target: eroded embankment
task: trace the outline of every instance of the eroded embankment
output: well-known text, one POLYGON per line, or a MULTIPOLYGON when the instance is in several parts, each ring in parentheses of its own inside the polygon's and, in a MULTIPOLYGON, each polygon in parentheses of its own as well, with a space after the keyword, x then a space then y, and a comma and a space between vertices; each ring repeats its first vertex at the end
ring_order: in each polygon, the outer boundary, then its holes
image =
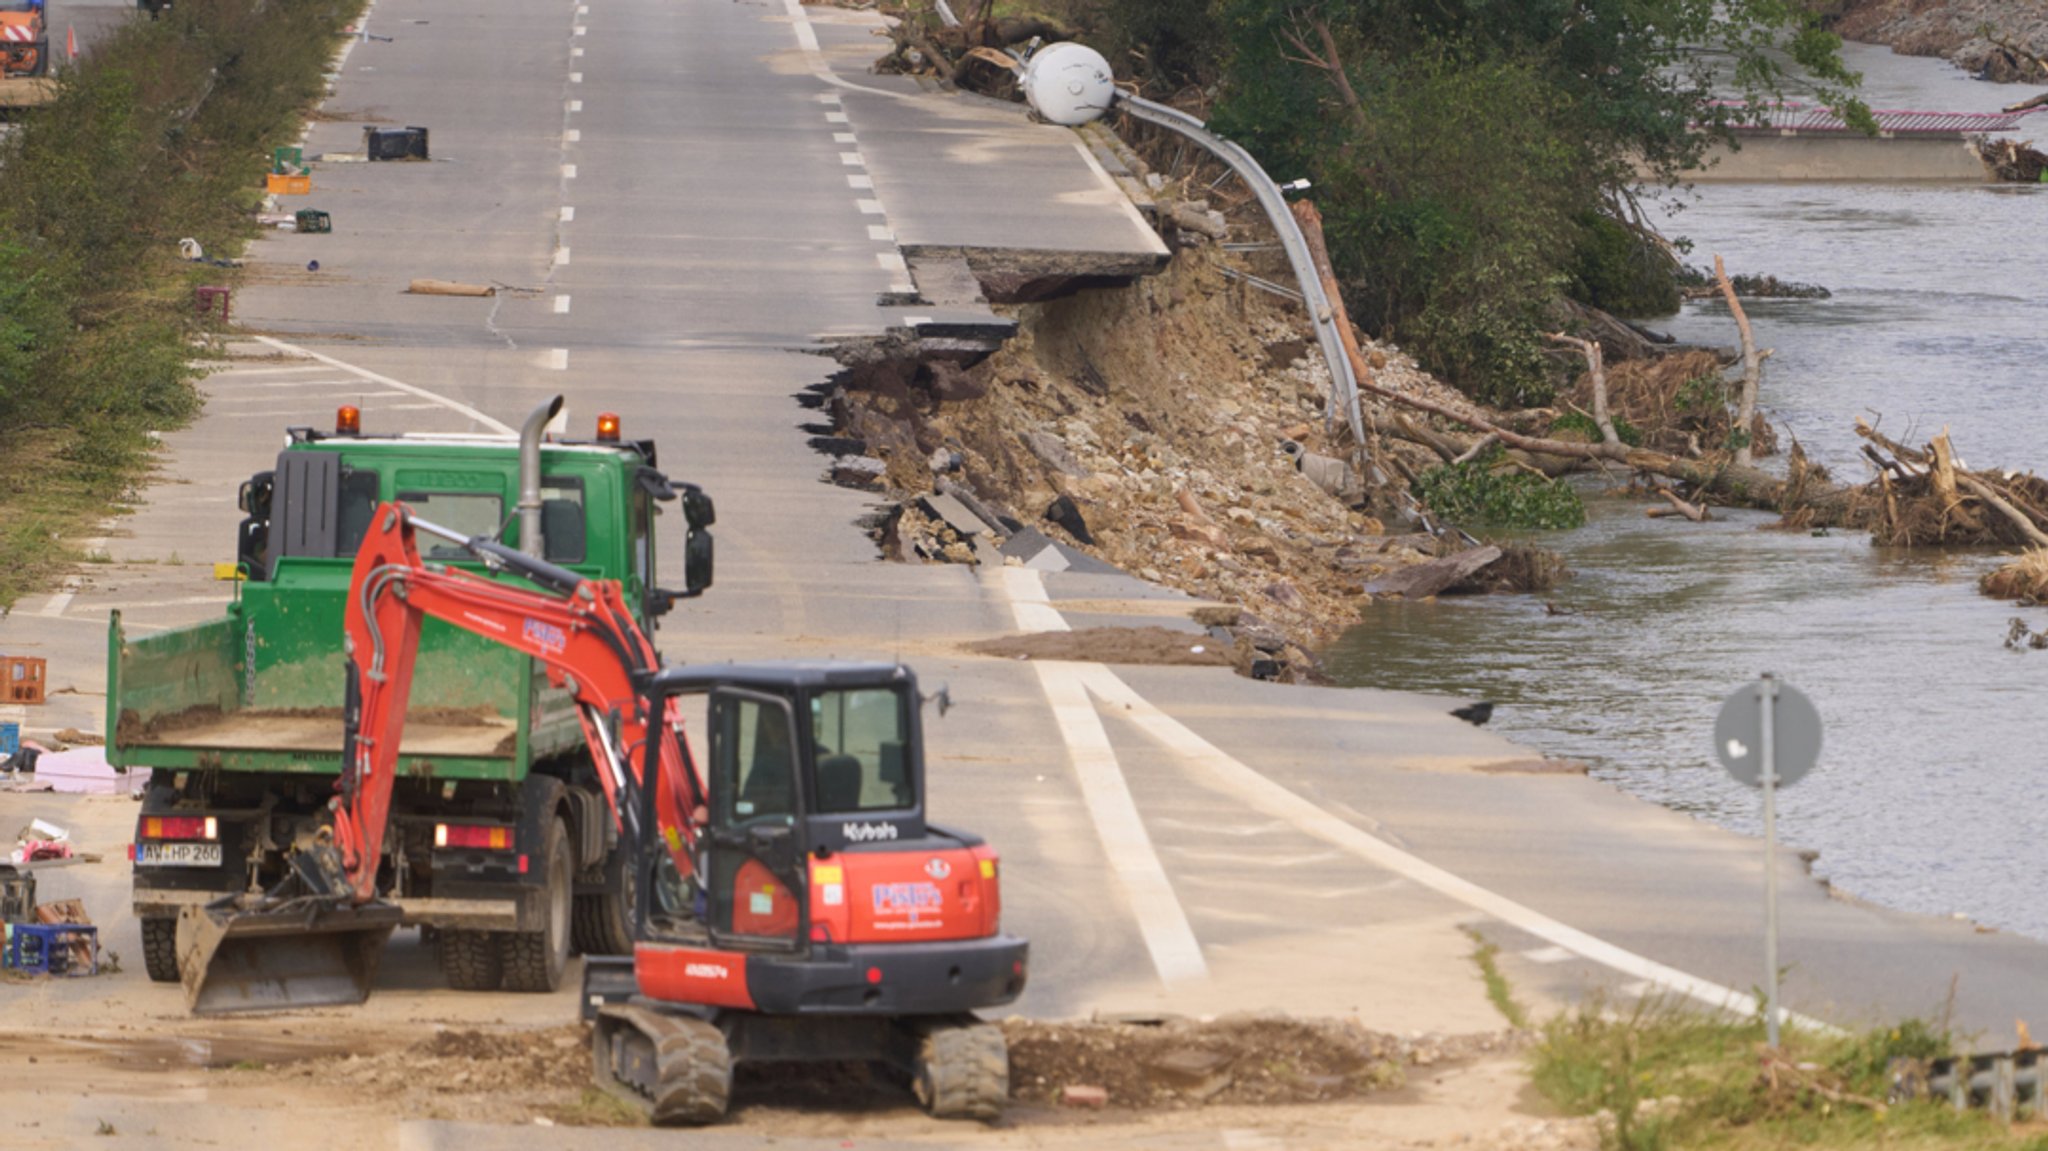
MULTIPOLYGON (((1222 606, 1202 618, 1240 637, 1239 666, 1283 678, 1307 677, 1314 663, 1307 653, 1355 621, 1368 578, 1436 554, 1440 543, 1426 532, 1387 526, 1400 513, 1381 506, 1328 446, 1328 372, 1304 337, 1303 319, 1282 302, 1227 279, 1215 250, 1182 251, 1163 273, 1126 285, 1013 307, 1018 333, 978 361, 901 335, 841 350, 848 368, 823 389, 831 434, 817 442, 835 455, 834 478, 901 499, 874 527, 887 557, 908 561, 1068 564, 1092 558, 1222 606), (972 519, 951 518, 937 494, 959 497, 972 519), (973 536, 985 526, 987 548, 978 558, 973 536)), ((1442 389, 1397 352, 1374 347, 1369 353, 1381 379, 1407 389, 1442 389)))

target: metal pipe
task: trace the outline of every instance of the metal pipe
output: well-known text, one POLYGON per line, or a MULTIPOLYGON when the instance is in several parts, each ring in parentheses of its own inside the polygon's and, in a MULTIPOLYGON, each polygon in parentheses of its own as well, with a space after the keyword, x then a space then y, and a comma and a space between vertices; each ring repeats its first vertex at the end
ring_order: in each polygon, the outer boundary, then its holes
POLYGON ((523 423, 519 438, 519 494, 517 509, 520 527, 520 549, 529 555, 540 559, 545 553, 543 542, 540 454, 540 438, 547 424, 560 413, 564 403, 564 396, 557 394, 533 410, 523 423))
POLYGON ((1119 91, 1114 104, 1136 118, 1173 131, 1210 151, 1240 176, 1255 195, 1285 249, 1315 327, 1318 345, 1328 365, 1336 388, 1332 406, 1341 405, 1356 444, 1369 461, 1357 381, 1336 326, 1335 315, 1303 235, 1277 184, 1245 149, 1208 131, 1203 121, 1171 107, 1119 91))

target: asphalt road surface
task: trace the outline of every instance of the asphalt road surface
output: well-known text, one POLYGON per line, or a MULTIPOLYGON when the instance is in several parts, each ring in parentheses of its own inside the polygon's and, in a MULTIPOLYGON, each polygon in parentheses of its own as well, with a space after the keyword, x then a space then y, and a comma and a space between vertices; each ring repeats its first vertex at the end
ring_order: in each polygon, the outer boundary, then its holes
MULTIPOLYGON (((268 464, 284 424, 325 422, 337 402, 360 403, 369 429, 496 430, 559 390, 574 428, 616 410, 630 436, 655 436, 667 472, 702 484, 719 502, 717 587, 664 620, 659 642, 671 660, 820 656, 903 658, 960 705, 930 727, 933 813, 984 835, 1005 855, 1006 926, 1033 940, 1033 980, 1019 1010, 1049 1016, 1164 1008, 1206 1015, 1265 1008, 1350 1014, 1389 1030, 1498 1027, 1471 963, 1468 927, 1499 943, 1518 990, 1539 1003, 1664 991, 1724 1002, 1761 982, 1761 846, 1574 776, 1474 770, 1533 756, 1445 714, 1456 702, 1408 694, 1273 687, 1212 670, 1019 663, 964 655, 961 643, 1010 632, 1113 622, 1185 622, 1186 602, 1125 578, 883 564, 859 525, 871 501, 824 482, 801 400, 833 370, 817 349, 906 319, 881 298, 905 286, 905 236, 985 255, 1061 248, 1139 264, 1162 253, 1065 130, 1027 123, 1022 112, 861 73, 875 46, 865 15, 755 0, 381 0, 345 60, 307 154, 358 151, 363 123, 428 125, 435 159, 427 164, 319 164, 306 205, 333 213, 334 235, 277 235, 258 244, 235 313, 267 351, 326 358, 230 365, 207 381, 207 416, 168 439, 164 480, 103 541, 111 559, 0 624, 11 650, 48 655, 60 694, 36 725, 98 727, 108 608, 143 630, 205 619, 228 597, 208 569, 233 553, 235 483, 268 464), (496 283, 509 289, 481 300, 402 295, 415 276, 496 283)), ((1941 1011, 1952 990, 1955 1020, 2000 1041, 2015 1018, 2048 1018, 2048 946, 1836 899, 1786 860, 1786 1005, 1842 1024, 1941 1011)), ((135 946, 117 868, 101 875, 94 905, 116 946, 135 946)), ((135 979, 121 996, 167 1016, 178 992, 135 979)), ((81 991, 42 997, 50 1019, 88 1009, 81 991)))

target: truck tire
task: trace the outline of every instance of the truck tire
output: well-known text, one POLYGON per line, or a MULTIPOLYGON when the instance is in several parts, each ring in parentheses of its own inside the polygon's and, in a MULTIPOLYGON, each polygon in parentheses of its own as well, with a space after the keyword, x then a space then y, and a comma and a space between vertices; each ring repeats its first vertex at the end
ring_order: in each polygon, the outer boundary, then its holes
POLYGON ((35 42, 34 49, 36 53, 36 63, 29 71, 28 75, 32 77, 42 77, 48 75, 50 68, 50 41, 46 38, 35 42))
POLYGON ((975 1021, 964 1024, 938 1027, 923 1038, 914 1072, 913 1088, 920 1103, 935 1118, 969 1118, 987 1121, 998 1118, 1009 1094, 1009 1067, 1006 1039, 1002 1030, 993 1024, 975 1021))
POLYGON ((637 885, 628 857, 631 853, 622 846, 614 850, 604 865, 605 891, 575 896, 573 910, 573 945, 578 954, 623 955, 631 954, 633 942, 633 916, 637 885))
POLYGON ((462 991, 493 991, 499 988, 503 969, 498 942, 492 932, 448 929, 437 933, 436 944, 439 963, 452 989, 462 991))
POLYGON ((567 830, 560 820, 550 820, 544 851, 547 913, 540 932, 498 933, 505 991, 544 993, 558 989, 567 963, 572 924, 574 864, 567 830))
POLYGON ((180 975, 175 948, 176 917, 148 917, 141 920, 143 947, 146 972, 152 981, 163 983, 179 983, 180 975))

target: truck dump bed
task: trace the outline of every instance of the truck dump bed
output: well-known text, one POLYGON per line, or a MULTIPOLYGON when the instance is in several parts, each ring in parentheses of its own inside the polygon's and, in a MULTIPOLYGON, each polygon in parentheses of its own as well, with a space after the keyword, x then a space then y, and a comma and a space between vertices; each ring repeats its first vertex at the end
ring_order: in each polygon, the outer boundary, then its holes
MULTIPOLYGON (((260 751, 341 755, 344 728, 339 713, 243 711, 225 714, 210 712, 181 723, 164 724, 126 743, 200 751, 260 751)), ((413 715, 406 723, 401 747, 403 754, 418 757, 512 758, 517 746, 517 722, 512 717, 466 713, 447 715, 413 715)))

